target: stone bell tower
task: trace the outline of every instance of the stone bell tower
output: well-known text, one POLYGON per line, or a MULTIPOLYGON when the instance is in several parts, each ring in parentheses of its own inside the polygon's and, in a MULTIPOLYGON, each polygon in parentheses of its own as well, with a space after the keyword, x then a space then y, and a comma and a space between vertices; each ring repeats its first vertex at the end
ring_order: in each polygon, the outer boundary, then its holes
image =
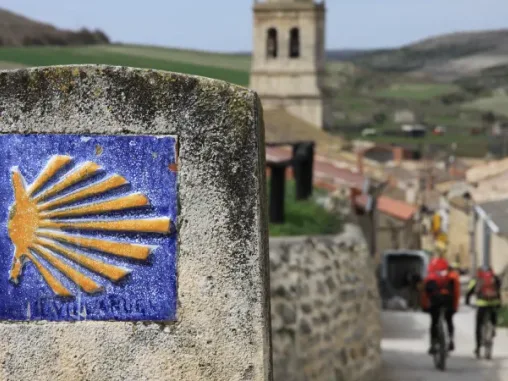
POLYGON ((325 128, 329 120, 329 110, 323 90, 325 71, 325 6, 324 2, 317 3, 313 0, 267 0, 254 2, 254 42, 250 86, 254 90, 260 95, 264 109, 272 109, 281 108, 293 115, 302 119, 318 128, 325 128))

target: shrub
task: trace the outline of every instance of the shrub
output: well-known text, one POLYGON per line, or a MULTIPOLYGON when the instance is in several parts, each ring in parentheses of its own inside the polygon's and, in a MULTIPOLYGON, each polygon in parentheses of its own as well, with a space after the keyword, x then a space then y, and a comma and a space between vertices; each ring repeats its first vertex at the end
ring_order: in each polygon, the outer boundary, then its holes
POLYGON ((285 224, 270 224, 269 227, 270 236, 286 236, 309 235, 317 235, 336 234, 340 232, 342 228, 342 220, 339 214, 329 212, 317 202, 317 197, 324 197, 326 193, 314 190, 314 196, 307 200, 299 201, 295 200, 295 184, 293 180, 286 183, 285 206, 285 224))

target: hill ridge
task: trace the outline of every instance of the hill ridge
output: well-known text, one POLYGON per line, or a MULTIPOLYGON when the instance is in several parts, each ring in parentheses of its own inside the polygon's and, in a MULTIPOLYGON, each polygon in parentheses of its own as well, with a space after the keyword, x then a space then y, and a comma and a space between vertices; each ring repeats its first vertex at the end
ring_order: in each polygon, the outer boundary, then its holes
POLYGON ((109 39, 107 35, 100 30, 91 31, 85 28, 75 31, 59 29, 52 25, 44 22, 36 21, 32 19, 0 7, 0 46, 6 46, 13 47, 17 46, 48 45, 60 45, 58 46, 71 45, 104 44, 109 44, 109 39))

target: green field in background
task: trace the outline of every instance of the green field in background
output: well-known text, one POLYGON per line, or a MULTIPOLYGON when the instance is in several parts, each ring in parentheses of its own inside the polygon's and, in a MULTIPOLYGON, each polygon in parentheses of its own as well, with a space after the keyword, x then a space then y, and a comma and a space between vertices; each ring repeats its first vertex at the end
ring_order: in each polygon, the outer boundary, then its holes
MULTIPOLYGON (((82 64, 102 64, 164 70, 202 76, 219 79, 247 87, 249 79, 249 70, 220 67, 217 60, 226 60, 211 53, 204 53, 196 52, 193 59, 187 58, 190 62, 183 61, 182 51, 177 51, 173 56, 170 49, 146 48, 123 46, 112 46, 110 50, 108 46, 87 47, 40 47, 0 48, 0 61, 21 64, 27 66, 40 66, 82 64)), ((233 62, 236 58, 240 62, 244 57, 231 55, 233 62)), ((193 55, 187 51, 187 56, 193 55)), ((239 62, 238 67, 242 67, 239 62)))
POLYGON ((508 96, 504 95, 499 95, 490 97, 477 99, 471 102, 465 104, 462 106, 466 109, 472 109, 484 111, 490 111, 508 117, 508 96))
POLYGON ((408 99, 413 100, 418 100, 422 101, 449 94, 460 90, 457 86, 446 84, 439 84, 431 83, 427 84, 421 83, 395 83, 386 88, 377 91, 376 96, 383 98, 408 99))
MULTIPOLYGON (((457 85, 437 83, 427 83, 401 76, 393 76, 361 70, 349 63, 330 61, 327 68, 328 74, 326 85, 332 97, 338 131, 342 125, 346 127, 346 131, 352 131, 356 124, 362 125, 366 124, 378 131, 400 129, 393 119, 395 112, 402 109, 411 109, 417 116, 417 121, 431 126, 444 125, 448 128, 445 136, 429 136, 422 141, 409 138, 386 136, 370 137, 366 139, 380 142, 408 144, 424 142, 448 145, 453 142, 458 143, 460 153, 466 155, 483 156, 487 150, 485 138, 478 136, 469 136, 468 129, 481 126, 481 113, 490 110, 496 112, 499 117, 508 116, 508 97, 497 96, 488 98, 481 98, 465 104, 443 104, 441 96, 462 91, 457 85), (380 123, 376 118, 381 114, 386 119, 380 123)), ((101 64, 163 70, 213 78, 248 87, 251 59, 249 55, 230 54, 148 46, 116 44, 106 45, 71 46, 61 47, 50 46, 38 47, 0 48, 0 69, 9 69, 20 67, 80 64, 101 64)), ((359 132, 344 132, 347 138, 359 138, 359 132)))

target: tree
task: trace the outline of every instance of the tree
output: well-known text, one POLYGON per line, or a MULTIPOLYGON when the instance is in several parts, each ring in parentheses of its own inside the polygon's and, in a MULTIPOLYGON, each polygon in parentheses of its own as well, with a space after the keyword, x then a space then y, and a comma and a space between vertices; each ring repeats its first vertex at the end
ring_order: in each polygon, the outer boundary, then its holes
POLYGON ((378 112, 373 115, 373 121, 377 124, 383 124, 386 122, 387 118, 386 114, 382 112, 378 112))
POLYGON ((489 111, 482 114, 482 121, 488 124, 491 124, 495 122, 496 121, 496 117, 494 113, 491 111, 489 111))

